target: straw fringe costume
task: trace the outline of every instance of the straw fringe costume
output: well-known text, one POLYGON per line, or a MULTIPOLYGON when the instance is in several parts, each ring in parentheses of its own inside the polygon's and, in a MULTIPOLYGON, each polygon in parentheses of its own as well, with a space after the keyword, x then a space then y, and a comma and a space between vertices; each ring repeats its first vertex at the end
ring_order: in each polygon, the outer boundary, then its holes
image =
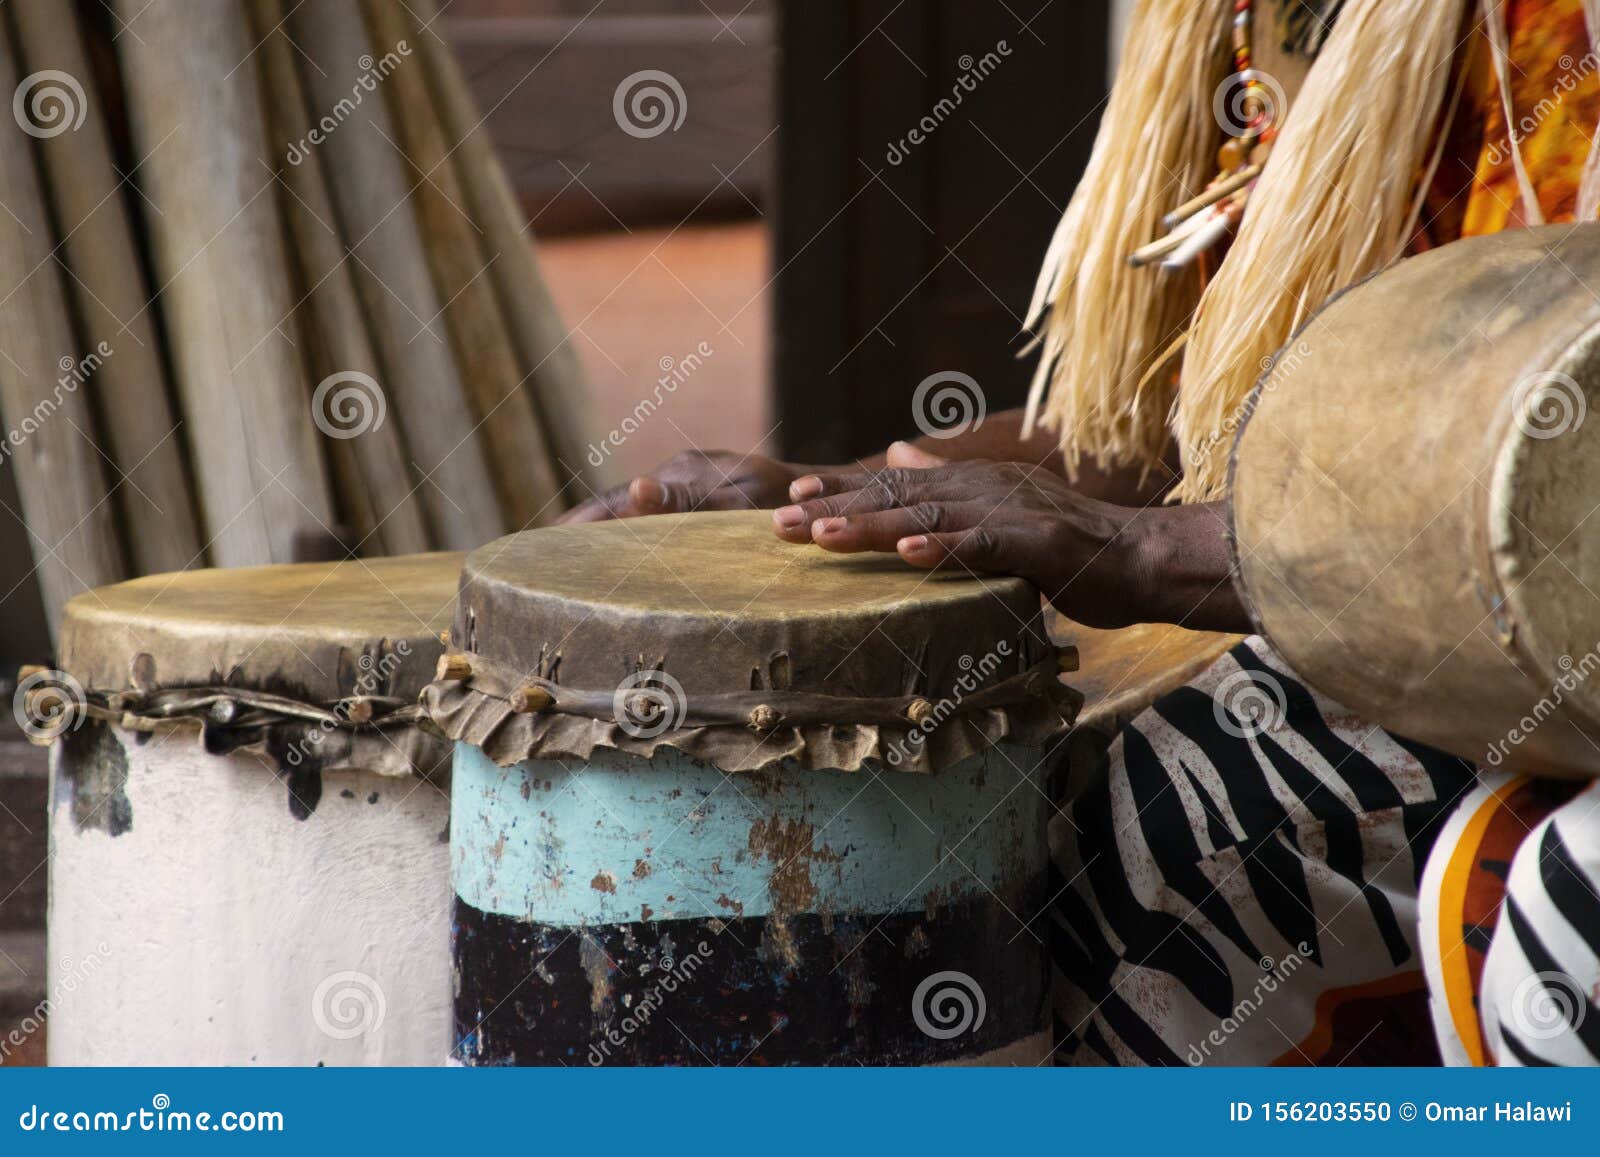
MULTIPOLYGON (((1375 728, 1303 684, 1262 639, 1249 638, 1193 681, 1139 713, 1074 769, 1067 808, 1052 827, 1058 1064, 1599 1063, 1600 1049, 1600 793, 1478 775, 1472 765, 1375 728), (1241 690, 1282 699, 1267 726, 1233 709, 1241 690)), ((1251 386, 1297 327, 1333 295, 1411 252, 1527 224, 1595 218, 1600 199, 1600 165, 1588 146, 1600 125, 1600 3, 1595 0, 1142 0, 1090 165, 1051 246, 1030 316, 1043 353, 1028 415, 1057 433, 1068 460, 1154 469, 1174 437, 1185 465, 1178 496, 1203 501, 1225 493, 1227 452, 1251 386), (1299 69, 1305 77, 1294 94, 1270 71, 1299 69)))

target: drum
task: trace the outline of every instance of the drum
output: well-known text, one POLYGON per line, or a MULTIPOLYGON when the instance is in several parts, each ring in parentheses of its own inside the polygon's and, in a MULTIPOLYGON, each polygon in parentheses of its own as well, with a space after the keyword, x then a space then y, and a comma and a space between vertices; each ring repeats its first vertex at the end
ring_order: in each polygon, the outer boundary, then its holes
POLYGON ((1052 611, 1046 611, 1052 638, 1073 647, 1079 655, 1073 687, 1085 697, 1076 724, 1078 731, 1091 730, 1109 738, 1161 696, 1188 683, 1242 641, 1242 636, 1190 630, 1169 624, 1140 624, 1113 630, 1092 629, 1072 622, 1052 611))
POLYGON ((1232 464, 1237 573, 1253 619, 1270 642, 1312 686, 1389 730, 1488 766, 1554 776, 1591 777, 1600 771, 1600 545, 1592 519, 1600 493, 1600 423, 1593 414, 1600 378, 1600 224, 1542 227, 1465 240, 1407 260, 1329 303, 1279 355, 1254 394, 1232 464))
POLYGON ((449 1048, 448 742, 421 726, 417 695, 435 673, 463 556, 436 554, 393 559, 200 571, 142 578, 80 595, 64 610, 59 672, 31 672, 25 693, 32 729, 52 745, 49 1062, 54 1065, 439 1064, 449 1048))
POLYGON ((890 555, 834 555, 777 541, 765 512, 729 512, 541 529, 499 540, 467 557, 449 654, 423 700, 438 727, 456 740, 452 813, 457 1059, 466 1064, 1036 1063, 1048 1055, 1045 934, 1046 774, 1081 699, 1061 683, 1035 590, 1021 581, 913 571, 890 555))

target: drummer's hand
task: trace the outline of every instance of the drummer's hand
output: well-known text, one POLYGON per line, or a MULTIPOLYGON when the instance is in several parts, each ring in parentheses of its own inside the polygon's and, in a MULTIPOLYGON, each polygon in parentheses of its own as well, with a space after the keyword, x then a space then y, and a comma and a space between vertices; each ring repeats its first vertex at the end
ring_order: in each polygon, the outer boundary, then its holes
POLYGON ((778 537, 839 552, 893 551, 912 566, 1019 576, 1033 582, 1062 614, 1091 627, 1112 628, 1143 622, 1174 622, 1203 629, 1247 631, 1250 627, 1231 583, 1226 510, 1220 505, 1123 507, 1083 497, 1056 473, 1026 464, 973 460, 950 462, 903 444, 895 444, 883 470, 812 474, 798 478, 790 488, 791 505, 773 512, 778 537))
POLYGON ((786 500, 788 486, 803 469, 759 455, 716 451, 689 450, 678 454, 649 473, 593 497, 564 513, 557 523, 582 523, 657 514, 774 507, 786 500))

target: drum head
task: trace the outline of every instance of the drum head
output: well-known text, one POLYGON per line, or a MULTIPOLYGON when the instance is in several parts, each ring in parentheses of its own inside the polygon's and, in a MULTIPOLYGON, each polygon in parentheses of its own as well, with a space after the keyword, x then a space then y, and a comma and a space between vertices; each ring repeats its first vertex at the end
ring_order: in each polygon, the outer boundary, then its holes
POLYGON ((499 540, 467 557, 451 641, 456 674, 429 689, 428 709, 445 734, 483 748, 499 763, 542 757, 586 758, 596 746, 647 754, 660 744, 680 747, 726 770, 744 770, 789 758, 815 768, 854 769, 871 758, 921 771, 950 765, 1003 738, 1049 739, 1070 722, 1079 698, 1059 682, 1056 651, 1044 628, 1039 593, 1021 579, 916 570, 887 554, 836 554, 777 540, 767 512, 742 511, 666 516, 534 530, 499 540))
POLYGON ((472 638, 460 640, 473 652, 530 670, 560 653, 560 682, 577 687, 609 688, 638 665, 663 664, 689 693, 751 689, 753 680, 822 692, 871 696, 943 693, 985 654, 998 651, 1007 675, 1023 669, 1049 649, 1037 591, 1022 579, 979 576, 965 571, 923 572, 885 554, 835 554, 778 540, 766 512, 744 511, 655 517, 535 530, 510 536, 471 553, 463 571, 459 624, 472 638))
POLYGON ((314 702, 340 699, 363 673, 362 656, 392 655, 383 679, 386 693, 414 698, 431 677, 442 647, 438 636, 449 626, 463 554, 434 554, 330 563, 197 570, 145 577, 88 592, 71 600, 64 611, 60 655, 62 667, 89 690, 152 689, 222 684, 284 694, 314 702))

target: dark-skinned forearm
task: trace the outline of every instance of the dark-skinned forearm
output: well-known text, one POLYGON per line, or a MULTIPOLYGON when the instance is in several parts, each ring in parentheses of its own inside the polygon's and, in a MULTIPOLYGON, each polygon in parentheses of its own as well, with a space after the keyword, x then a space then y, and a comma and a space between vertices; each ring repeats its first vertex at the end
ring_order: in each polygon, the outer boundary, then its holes
POLYGON ((1247 634, 1254 630, 1234 582, 1231 546, 1231 514, 1225 502, 1143 509, 1128 525, 1135 544, 1130 556, 1134 582, 1143 589, 1146 621, 1170 623, 1191 629, 1247 634))

